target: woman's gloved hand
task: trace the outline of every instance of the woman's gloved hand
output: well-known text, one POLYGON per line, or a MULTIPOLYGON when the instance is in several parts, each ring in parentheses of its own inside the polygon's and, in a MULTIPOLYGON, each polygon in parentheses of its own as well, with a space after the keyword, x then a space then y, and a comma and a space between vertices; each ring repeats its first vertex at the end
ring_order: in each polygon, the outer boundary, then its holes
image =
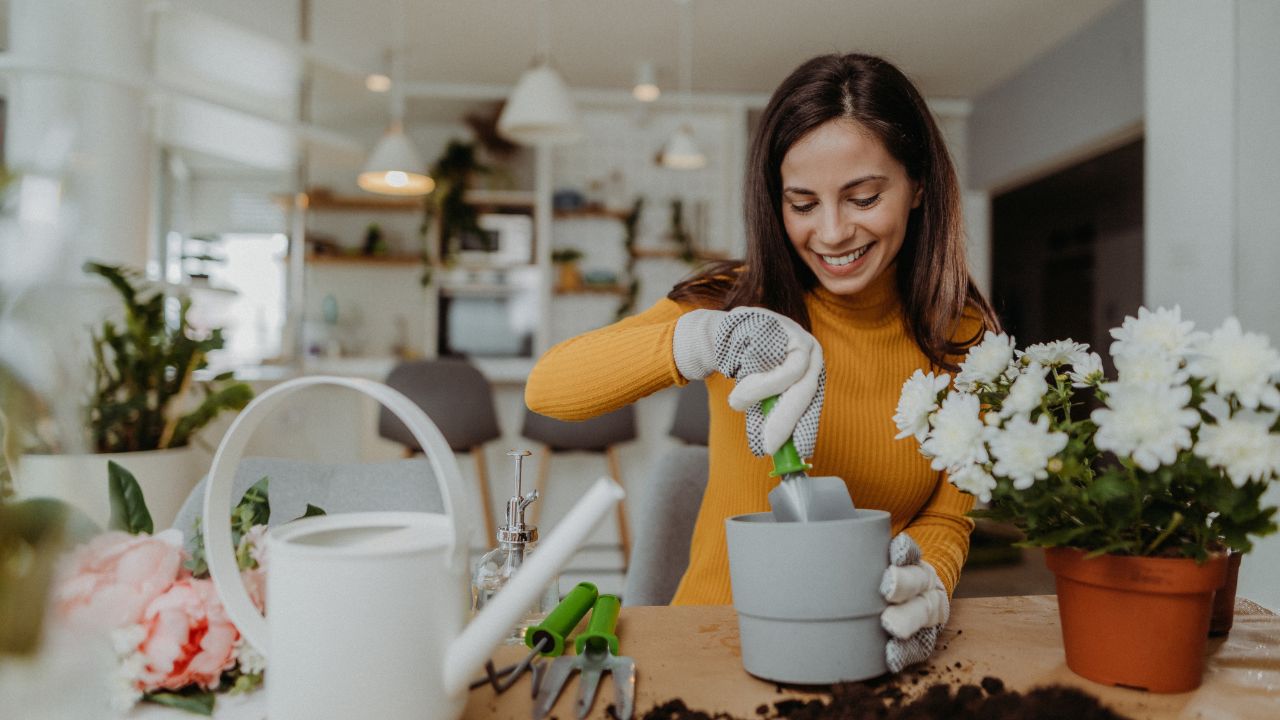
POLYGON ((886 648, 886 660, 889 671, 895 673, 910 665, 927 659, 933 653, 938 633, 949 619, 949 602, 946 590, 933 567, 922 559, 919 547, 907 533, 903 532, 894 537, 889 545, 890 563, 882 577, 880 592, 889 605, 881 614, 881 625, 890 636, 886 648))
POLYGON ((678 370, 687 380, 700 380, 716 371, 738 382, 728 400, 733 409, 747 412, 747 433, 751 451, 758 457, 776 452, 791 437, 801 458, 812 456, 816 439, 825 383, 825 371, 821 348, 813 336, 790 318, 762 308, 740 307, 729 311, 698 309, 684 314, 677 323, 673 343, 673 353, 678 370), (760 401, 776 395, 780 398, 766 418, 761 411, 760 401))

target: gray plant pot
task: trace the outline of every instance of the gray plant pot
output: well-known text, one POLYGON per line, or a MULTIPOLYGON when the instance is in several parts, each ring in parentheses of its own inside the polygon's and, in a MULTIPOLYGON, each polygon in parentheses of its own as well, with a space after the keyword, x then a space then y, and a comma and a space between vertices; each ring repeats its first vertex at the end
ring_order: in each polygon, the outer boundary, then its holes
POLYGON ((886 673, 885 648, 887 637, 879 622, 885 605, 878 588, 887 563, 891 516, 885 511, 859 509, 851 519, 810 522, 775 523, 771 512, 740 515, 725 520, 734 607, 738 613, 743 663, 748 673, 770 681, 803 684, 826 684, 867 679, 886 673))

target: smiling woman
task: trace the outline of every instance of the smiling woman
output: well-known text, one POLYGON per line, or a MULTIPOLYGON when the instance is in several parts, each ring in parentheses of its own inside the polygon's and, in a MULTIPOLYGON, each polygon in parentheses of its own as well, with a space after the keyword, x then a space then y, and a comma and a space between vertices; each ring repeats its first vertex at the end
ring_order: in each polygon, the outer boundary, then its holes
POLYGON ((526 386, 526 402, 536 412, 572 421, 610 411, 671 384, 705 379, 710 403, 710 474, 691 542, 689 564, 673 601, 676 605, 728 603, 731 596, 725 530, 726 517, 769 510, 768 492, 778 484, 766 458, 790 438, 801 456, 812 458, 812 475, 842 477, 856 508, 888 510, 894 541, 891 573, 861 580, 878 586, 888 606, 880 622, 893 635, 885 651, 888 666, 896 671, 929 655, 967 552, 972 521, 965 515, 973 504, 905 443, 894 442, 893 417, 903 377, 953 367, 967 346, 998 323, 967 272, 955 170, 923 99, 902 72, 884 60, 866 55, 817 56, 794 71, 773 94, 753 140, 745 183, 748 256, 745 261, 718 264, 682 284, 646 312, 555 346, 538 362, 526 386), (776 394, 779 399, 765 418, 760 402, 776 394))

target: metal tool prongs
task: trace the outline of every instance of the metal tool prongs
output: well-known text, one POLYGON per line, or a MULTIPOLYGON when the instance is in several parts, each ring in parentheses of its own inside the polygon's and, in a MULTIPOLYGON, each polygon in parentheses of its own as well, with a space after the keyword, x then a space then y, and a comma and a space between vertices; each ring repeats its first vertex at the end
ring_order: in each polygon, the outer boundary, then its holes
POLYGON ((634 710, 636 674, 634 660, 618 655, 618 638, 614 632, 620 607, 620 600, 615 594, 598 596, 586 631, 577 636, 575 644, 576 655, 559 657, 552 663, 541 684, 534 703, 533 720, 541 720, 547 716, 574 670, 580 671, 579 691, 576 705, 576 717, 580 720, 587 715, 593 703, 602 674, 607 670, 613 675, 618 720, 630 720, 634 710))
POLYGON ((537 695, 542 673, 542 665, 533 664, 537 656, 560 657, 566 649, 566 639, 597 600, 598 592, 596 586, 588 582, 580 582, 539 625, 528 627, 525 637, 525 644, 532 649, 525 658, 518 663, 496 670, 491 659, 486 665, 486 676, 471 683, 472 690, 489 683, 499 695, 516 683, 526 670, 532 669, 531 695, 537 695))

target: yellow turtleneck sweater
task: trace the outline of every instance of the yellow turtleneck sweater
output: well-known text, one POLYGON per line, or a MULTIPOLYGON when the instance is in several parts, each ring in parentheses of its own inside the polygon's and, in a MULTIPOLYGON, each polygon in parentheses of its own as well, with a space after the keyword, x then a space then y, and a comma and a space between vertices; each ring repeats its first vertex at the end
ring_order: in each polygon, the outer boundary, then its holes
MULTIPOLYGON (((827 382, 811 476, 838 476, 846 482, 856 507, 889 510, 894 534, 905 530, 919 543, 925 559, 936 569, 949 594, 953 591, 968 550, 973 521, 966 517, 974 499, 958 491, 920 455, 915 439, 894 440, 896 429, 892 419, 903 383, 916 369, 935 370, 905 329, 891 271, 884 274, 856 296, 836 296, 819 287, 805 298, 814 334, 824 350, 827 382)), ((542 357, 527 380, 526 404, 536 412, 564 420, 582 420, 611 411, 672 384, 686 384, 675 365, 671 343, 677 319, 692 308, 665 299, 640 314, 558 344, 542 357)), ((688 566, 672 604, 729 604, 731 596, 724 521, 729 516, 770 510, 766 494, 779 480, 769 477, 770 459, 754 457, 748 449, 744 414, 731 409, 726 401, 734 382, 716 373, 706 379, 710 405, 709 478, 692 539, 688 566)), ((954 337, 970 338, 979 324, 967 316, 954 337)))

